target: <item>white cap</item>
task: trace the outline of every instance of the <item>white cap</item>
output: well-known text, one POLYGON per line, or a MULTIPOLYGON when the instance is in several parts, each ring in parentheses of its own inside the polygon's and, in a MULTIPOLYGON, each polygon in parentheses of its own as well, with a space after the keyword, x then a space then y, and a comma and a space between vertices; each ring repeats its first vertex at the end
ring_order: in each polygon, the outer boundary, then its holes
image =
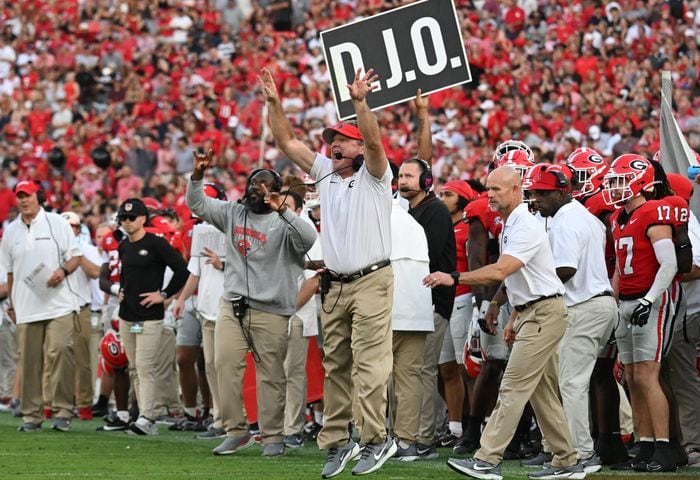
POLYGON ((600 138, 601 134, 601 130, 599 126, 597 125, 593 125, 589 127, 588 134, 589 137, 594 140, 598 140, 600 138))

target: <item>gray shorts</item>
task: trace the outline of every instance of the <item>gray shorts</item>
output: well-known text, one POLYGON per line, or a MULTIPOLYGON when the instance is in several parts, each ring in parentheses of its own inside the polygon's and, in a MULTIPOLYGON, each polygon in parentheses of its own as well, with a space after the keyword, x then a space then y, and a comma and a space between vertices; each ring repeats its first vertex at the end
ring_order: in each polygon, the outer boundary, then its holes
POLYGON ((624 365, 646 361, 660 362, 667 352, 670 346, 673 334, 676 314, 681 290, 678 285, 672 284, 652 305, 651 313, 648 322, 642 327, 631 325, 630 320, 633 311, 639 304, 639 300, 624 300, 620 302, 620 320, 615 330, 615 335, 619 352, 620 362, 624 365))
POLYGON ((202 338, 201 323, 196 313, 197 313, 195 307, 196 297, 192 295, 185 303, 185 308, 183 314, 183 318, 178 320, 177 325, 177 329, 176 346, 185 346, 202 347, 202 338))
POLYGON ((455 300, 451 317, 443 341, 438 364, 442 364, 454 361, 459 364, 463 364, 463 354, 465 346, 468 340, 468 336, 472 321, 473 311, 472 294, 466 294, 455 300))
POLYGON ((507 303, 500 307, 499 319, 496 334, 492 335, 480 330, 480 342, 482 353, 483 360, 507 360, 509 356, 510 350, 503 337, 504 329, 508 322, 513 308, 507 303))

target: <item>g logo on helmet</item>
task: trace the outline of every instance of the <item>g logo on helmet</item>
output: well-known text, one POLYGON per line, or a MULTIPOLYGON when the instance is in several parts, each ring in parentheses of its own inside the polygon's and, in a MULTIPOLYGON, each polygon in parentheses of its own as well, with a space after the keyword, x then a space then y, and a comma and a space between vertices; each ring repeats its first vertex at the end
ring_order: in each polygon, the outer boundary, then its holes
POLYGON ((648 166, 648 164, 642 160, 637 159, 630 162, 630 168, 641 171, 645 170, 648 166))
POLYGON ((588 160, 592 163, 596 164, 600 164, 604 161, 602 157, 596 154, 591 154, 588 158, 588 160))
POLYGON ((116 343, 114 343, 110 342, 108 345, 108 349, 110 354, 116 357, 120 352, 120 350, 116 343))

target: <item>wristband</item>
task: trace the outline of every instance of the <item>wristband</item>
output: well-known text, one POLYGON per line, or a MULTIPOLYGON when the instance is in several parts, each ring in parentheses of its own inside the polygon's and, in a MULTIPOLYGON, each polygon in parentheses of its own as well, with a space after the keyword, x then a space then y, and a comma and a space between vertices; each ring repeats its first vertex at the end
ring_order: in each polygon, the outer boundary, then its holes
POLYGON ((115 296, 118 296, 119 294, 120 289, 120 285, 117 283, 113 283, 110 287, 110 293, 115 296))
POLYGON ((64 272, 64 276, 66 277, 69 276, 70 273, 65 267, 61 266, 60 269, 64 272))

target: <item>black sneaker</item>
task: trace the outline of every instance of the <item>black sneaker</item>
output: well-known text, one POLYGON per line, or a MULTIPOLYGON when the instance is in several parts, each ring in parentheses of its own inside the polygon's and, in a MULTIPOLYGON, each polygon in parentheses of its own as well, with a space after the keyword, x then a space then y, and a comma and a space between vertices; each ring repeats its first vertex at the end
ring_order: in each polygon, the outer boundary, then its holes
POLYGON ((123 421, 117 416, 116 412, 104 417, 105 425, 101 426, 96 429, 98 431, 125 431, 129 429, 129 424, 123 421))
POLYGON ((91 410, 93 417, 102 417, 109 414, 109 406, 107 405, 94 404, 91 408, 91 410))
POLYGON ((437 448, 454 448, 462 439, 462 437, 457 437, 449 431, 447 431, 438 439, 438 443, 437 448))
POLYGON ((186 413, 185 413, 183 418, 182 418, 175 423, 170 425, 167 430, 174 431, 195 431, 195 426, 196 428, 198 422, 198 418, 192 416, 186 413))
POLYGON ((466 454, 471 453, 478 449, 479 446, 478 443, 464 437, 453 447, 453 452, 456 454, 466 454))
POLYGON ((425 445, 417 442, 416 447, 417 453, 420 460, 431 460, 438 459, 439 455, 435 447, 429 445, 425 445))

